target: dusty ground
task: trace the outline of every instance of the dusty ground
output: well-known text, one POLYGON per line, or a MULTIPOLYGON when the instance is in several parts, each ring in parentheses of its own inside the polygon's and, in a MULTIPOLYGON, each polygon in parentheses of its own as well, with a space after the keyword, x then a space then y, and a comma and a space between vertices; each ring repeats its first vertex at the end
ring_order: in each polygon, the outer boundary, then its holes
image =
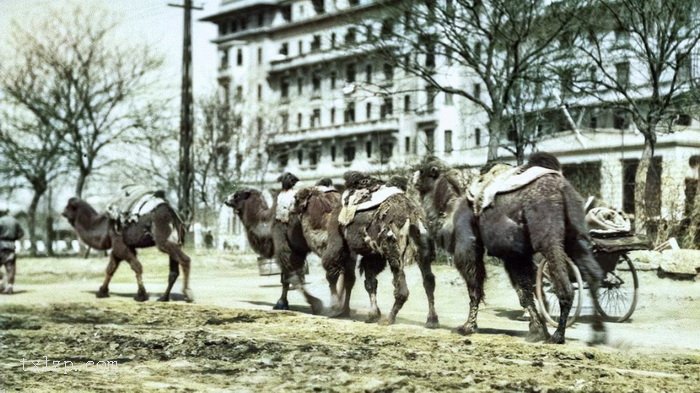
MULTIPOLYGON (((310 316, 299 294, 291 294, 290 301, 298 312, 268 312, 279 294, 278 276, 260 277, 250 258, 214 255, 195 255, 192 283, 197 303, 135 303, 131 298, 136 290, 131 270, 124 264, 116 274, 110 299, 95 299, 94 292, 100 284, 106 259, 20 259, 16 295, 0 297, 0 391, 146 391, 166 389, 178 391, 435 391, 592 391, 687 392, 700 391, 700 283, 657 279, 651 272, 640 276, 642 293, 638 307, 630 323, 609 325, 610 346, 590 348, 585 345, 591 329, 579 323, 567 332, 568 342, 563 346, 525 343, 523 337, 528 323, 522 320, 516 297, 498 266, 490 267, 486 303, 480 315, 480 333, 467 338, 452 334, 449 329, 464 321, 467 306, 466 291, 453 268, 442 266, 435 268, 438 279, 436 302, 443 329, 429 330, 421 327, 428 311, 417 267, 409 267, 408 278, 411 295, 395 327, 363 323, 368 300, 360 281, 352 298, 355 312, 351 321, 310 316)), ((167 263, 163 255, 145 254, 146 285, 153 301, 166 284, 167 263)), ((311 265, 310 289, 326 300, 328 296, 320 266, 311 265)), ((380 305, 386 313, 392 302, 390 273, 380 275, 380 305)))

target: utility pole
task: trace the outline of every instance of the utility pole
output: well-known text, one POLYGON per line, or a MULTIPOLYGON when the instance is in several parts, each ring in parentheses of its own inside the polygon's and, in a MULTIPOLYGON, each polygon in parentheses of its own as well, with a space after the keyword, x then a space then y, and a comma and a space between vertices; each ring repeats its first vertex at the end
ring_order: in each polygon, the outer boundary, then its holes
POLYGON ((191 36, 191 9, 202 10, 202 7, 196 7, 192 5, 192 0, 184 0, 184 5, 170 3, 169 6, 184 8, 183 51, 181 98, 179 157, 178 209, 185 222, 189 227, 194 217, 194 181, 193 158, 192 154, 193 134, 192 70, 191 65, 192 59, 191 36))

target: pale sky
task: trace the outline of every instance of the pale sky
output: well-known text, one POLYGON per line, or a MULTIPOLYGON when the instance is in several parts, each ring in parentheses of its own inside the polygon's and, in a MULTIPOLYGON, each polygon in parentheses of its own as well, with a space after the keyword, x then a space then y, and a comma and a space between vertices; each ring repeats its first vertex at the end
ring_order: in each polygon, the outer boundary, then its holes
MULTIPOLYGON (((125 39, 148 43, 165 57, 163 78, 171 80, 167 84, 175 89, 172 93, 175 97, 179 92, 182 50, 183 8, 168 7, 168 3, 183 4, 183 0, 0 0, 0 46, 5 45, 7 35, 12 30, 11 21, 14 20, 21 24, 41 15, 49 7, 60 8, 78 2, 95 4, 109 11, 114 11, 115 16, 122 22, 118 27, 117 33, 125 39)), ((217 57, 215 45, 209 41, 216 37, 217 31, 215 24, 201 22, 197 20, 216 11, 219 5, 220 0, 193 0, 194 6, 204 5, 204 11, 193 11, 192 25, 193 37, 193 84, 195 97, 212 91, 216 85, 216 77, 217 57)))

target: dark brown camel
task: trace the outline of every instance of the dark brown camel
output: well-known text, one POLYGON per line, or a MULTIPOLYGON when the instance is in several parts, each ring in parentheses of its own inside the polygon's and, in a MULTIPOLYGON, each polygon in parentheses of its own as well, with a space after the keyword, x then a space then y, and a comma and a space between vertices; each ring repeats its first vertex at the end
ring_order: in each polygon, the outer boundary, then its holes
MULTIPOLYGON (((588 232, 585 227, 582 198, 564 177, 558 174, 546 174, 518 190, 496 196, 492 205, 483 210, 480 216, 476 216, 471 202, 464 195, 464 191, 455 174, 436 161, 421 164, 415 180, 429 224, 431 234, 438 246, 453 254, 455 265, 466 282, 470 298, 470 308, 468 320, 456 330, 464 335, 476 332, 478 307, 484 296, 483 285, 486 276, 483 259, 484 251, 503 260, 522 307, 530 313, 529 340, 547 339, 555 343, 564 343, 566 323, 573 299, 573 292, 567 269, 568 257, 575 262, 588 282, 594 299, 603 276, 600 268, 592 256, 588 232), (551 278, 560 301, 561 313, 557 329, 550 338, 544 319, 535 306, 533 292, 535 274, 533 256, 538 251, 550 262, 551 278)), ((546 153, 535 153, 527 166, 541 166, 556 170, 561 170, 555 157, 546 153)), ((602 321, 598 316, 594 325, 596 341, 605 340, 602 321)))
MULTIPOLYGON (((295 220, 301 224, 303 236, 309 250, 322 258, 327 248, 330 231, 335 229, 337 224, 337 217, 341 208, 340 193, 334 190, 328 190, 329 186, 319 182, 320 187, 315 186, 301 189, 296 193, 293 212, 295 220)), ((346 317, 350 315, 349 301, 356 278, 355 273, 356 255, 345 250, 339 257, 340 266, 332 265, 324 265, 332 299, 331 316, 336 317, 346 317), (343 293, 338 292, 338 281, 342 282, 343 293)), ((306 254, 298 256, 305 259, 306 254)), ((297 250, 298 253, 304 250, 297 250)))
MULTIPOLYGON (((322 259, 328 272, 337 276, 345 270, 344 256, 353 253, 361 255, 360 269, 365 275, 365 287, 370 297, 371 309, 367 322, 378 322, 381 314, 377 304, 377 276, 388 264, 393 274, 394 294, 395 302, 386 320, 388 324, 394 323, 398 313, 407 299, 409 294, 404 272, 404 266, 417 261, 423 277, 423 283, 428 299, 429 310, 426 327, 438 327, 438 318, 434 308, 434 297, 435 279, 431 269, 431 264, 434 258, 434 250, 424 226, 420 208, 401 192, 391 196, 374 209, 356 212, 352 221, 346 225, 341 225, 338 220, 338 215, 333 215, 326 249, 322 259)), ((347 189, 376 187, 381 181, 356 172, 345 175, 347 189)), ((350 291, 341 285, 339 292, 350 291)), ((341 284, 350 285, 346 279, 341 284)))
POLYGON ((148 300, 148 295, 144 287, 142 279, 143 268, 137 257, 137 249, 156 246, 159 251, 168 254, 170 267, 167 289, 158 301, 169 301, 171 290, 178 276, 180 266, 183 273, 183 294, 188 302, 194 301, 193 293, 189 287, 190 259, 182 250, 184 238, 184 225, 173 209, 166 203, 160 204, 152 211, 139 217, 137 222, 129 224, 118 230, 114 222, 104 213, 100 214, 84 200, 73 196, 68 202, 62 214, 72 225, 80 239, 91 248, 98 250, 107 250, 111 248, 110 259, 103 284, 95 296, 102 298, 109 296, 109 284, 120 263, 125 260, 129 263, 136 276, 138 291, 134 300, 143 301, 148 300), (170 239, 175 234, 177 239, 170 239))
POLYGON ((224 203, 233 209, 244 225, 249 243, 255 252, 265 258, 275 257, 282 272, 282 295, 273 308, 284 310, 289 309, 287 296, 290 284, 294 287, 300 289, 315 314, 321 313, 323 306, 321 301, 309 293, 304 287, 304 268, 305 256, 310 250, 306 242, 301 228, 300 221, 290 216, 291 220, 286 224, 281 224, 275 220, 276 208, 276 201, 270 209, 260 191, 253 189, 242 189, 229 196, 224 203))

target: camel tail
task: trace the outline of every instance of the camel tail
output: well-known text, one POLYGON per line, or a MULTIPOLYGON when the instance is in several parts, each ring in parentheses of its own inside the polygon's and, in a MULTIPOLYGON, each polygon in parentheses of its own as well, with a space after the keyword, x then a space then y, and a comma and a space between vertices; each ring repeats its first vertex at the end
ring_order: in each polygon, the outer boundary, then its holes
POLYGON ((562 192, 565 203, 566 217, 566 225, 569 230, 574 230, 578 238, 590 241, 590 237, 588 231, 585 221, 584 202, 580 195, 568 181, 564 181, 562 192))
POLYGON ((184 246, 186 237, 186 226, 184 222, 178 213, 173 207, 168 204, 168 208, 169 207, 173 215, 173 223, 177 232, 178 239, 177 242, 180 246, 184 246))

